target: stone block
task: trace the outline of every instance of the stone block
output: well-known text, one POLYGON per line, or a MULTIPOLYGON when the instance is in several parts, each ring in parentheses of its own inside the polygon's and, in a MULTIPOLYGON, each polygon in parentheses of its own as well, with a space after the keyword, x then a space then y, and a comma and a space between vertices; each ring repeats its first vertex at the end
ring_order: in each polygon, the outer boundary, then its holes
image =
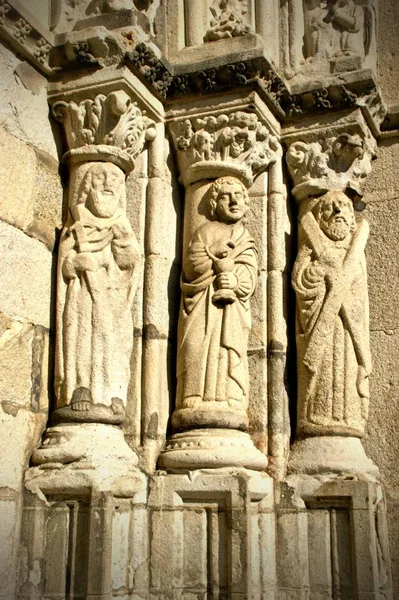
POLYGON ((46 87, 33 91, 27 88, 24 82, 16 73, 16 69, 20 65, 20 61, 5 45, 0 46, 0 62, 2 66, 2 94, 0 102, 0 124, 11 134, 34 147, 41 148, 58 160, 57 145, 63 143, 59 130, 53 130, 49 115, 46 87))
POLYGON ((399 78, 397 68, 397 26, 399 22, 399 6, 396 0, 385 0, 379 4, 378 43, 378 62, 380 83, 383 93, 385 101, 389 104, 397 103, 399 88, 399 78))
POLYGON ((186 475, 172 475, 155 477, 151 483, 149 501, 151 525, 150 549, 151 567, 150 591, 155 596, 170 597, 165 594, 172 590, 179 590, 182 598, 204 598, 210 590, 220 597, 233 598, 262 597, 261 593, 274 590, 275 582, 273 566, 274 546, 272 505, 273 501, 272 480, 266 475, 240 469, 228 469, 221 471, 196 471, 190 478, 186 475))
POLYGON ((62 222, 63 190, 58 172, 58 164, 51 155, 46 156, 44 152, 37 150, 38 163, 37 165, 35 183, 32 200, 33 212, 33 218, 27 229, 28 234, 46 244, 49 249, 52 249, 55 243, 57 230, 61 230, 62 222))
MULTIPOLYGON (((399 146, 396 138, 380 140, 377 151, 377 160, 373 163, 373 167, 371 172, 367 178, 364 189, 364 196, 365 202, 369 204, 393 199, 398 197, 399 193, 397 183, 397 167, 399 159, 399 146)), ((368 215, 368 209, 365 214, 368 215)))
POLYGON ((388 497, 387 508, 387 521, 389 541, 389 548, 392 564, 392 585, 393 597, 394 599, 399 597, 399 569, 394 567, 399 564, 399 502, 396 500, 390 500, 388 497))
POLYGON ((3 258, 3 262, 0 277, 0 286, 3 291, 0 301, 0 312, 19 319, 44 326, 48 328, 50 320, 50 305, 52 293, 51 281, 52 271, 52 255, 42 243, 29 237, 17 229, 5 223, 0 223, 0 251, 3 258))
POLYGON ((34 335, 34 326, 23 322, 12 320, 0 314, 0 321, 5 330, 0 337, 0 401, 4 412, 15 416, 22 405, 28 408, 31 402, 32 382, 32 347, 34 335))
MULTIPOLYGON (((299 593, 300 589, 304 593, 309 587, 308 541, 308 535, 307 516, 304 512, 288 510, 280 510, 277 519, 277 569, 279 590, 286 590, 286 593, 299 593)), ((294 595, 292 598, 303 597, 294 595)), ((291 598, 288 594, 286 597, 291 598)))
POLYGON ((7 132, 2 127, 0 129, 0 218, 5 221, 12 224, 21 229, 25 229, 31 222, 33 218, 33 198, 36 175, 37 160, 33 148, 7 132))
POLYGON ((0 499, 0 538, 1 542, 0 549, 0 576, 1 580, 0 591, 0 600, 9 600, 14 597, 15 592, 17 563, 18 541, 18 534, 20 529, 19 516, 20 506, 16 498, 7 500, 0 499))
POLYGON ((379 467, 387 494, 393 498, 399 500, 399 490, 397 474, 397 433, 399 426, 399 408, 397 402, 399 391, 399 376, 397 367, 399 352, 399 331, 397 330, 375 331, 371 332, 371 345, 373 360, 373 371, 370 378, 370 392, 369 423, 364 441, 364 445, 367 453, 379 467))
POLYGON ((46 413, 38 413, 34 414, 24 409, 20 409, 17 414, 13 415, 0 410, 0 434, 2 441, 3 448, 8 449, 3 454, 2 460, 0 464, 0 476, 1 486, 8 487, 14 490, 19 490, 23 477, 23 475, 33 451, 37 446, 39 441, 48 417, 46 413))

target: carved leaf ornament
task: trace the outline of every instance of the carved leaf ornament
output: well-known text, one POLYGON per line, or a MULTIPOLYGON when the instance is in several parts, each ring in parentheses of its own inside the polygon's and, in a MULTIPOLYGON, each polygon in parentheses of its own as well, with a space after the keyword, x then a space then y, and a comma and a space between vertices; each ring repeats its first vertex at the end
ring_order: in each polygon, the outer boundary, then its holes
POLYGON ((79 154, 85 155, 85 160, 88 160, 87 154, 91 152, 101 152, 106 147, 109 154, 113 154, 123 163, 122 168, 126 171, 132 170, 134 166, 134 158, 140 153, 143 148, 145 141, 155 137, 155 129, 154 122, 150 119, 138 108, 137 103, 132 103, 128 95, 123 91, 111 92, 108 96, 100 94, 93 99, 88 99, 79 103, 62 101, 55 103, 52 110, 55 118, 63 123, 69 150, 66 157, 79 154))
POLYGON ((205 161, 220 161, 226 163, 235 163, 245 166, 255 176, 273 160, 279 150, 279 145, 277 140, 259 120, 256 114, 238 111, 233 113, 216 116, 208 116, 204 118, 187 119, 179 124, 177 129, 176 142, 180 157, 186 168, 198 162, 205 161))

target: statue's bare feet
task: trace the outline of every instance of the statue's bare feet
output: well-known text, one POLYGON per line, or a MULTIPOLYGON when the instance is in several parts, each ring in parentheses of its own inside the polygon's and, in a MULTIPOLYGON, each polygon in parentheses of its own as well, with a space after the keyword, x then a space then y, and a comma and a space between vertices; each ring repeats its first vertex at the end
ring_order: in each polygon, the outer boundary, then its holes
POLYGON ((84 387, 79 388, 75 389, 71 401, 71 409, 75 411, 90 411, 92 403, 92 398, 91 393, 89 389, 84 387))

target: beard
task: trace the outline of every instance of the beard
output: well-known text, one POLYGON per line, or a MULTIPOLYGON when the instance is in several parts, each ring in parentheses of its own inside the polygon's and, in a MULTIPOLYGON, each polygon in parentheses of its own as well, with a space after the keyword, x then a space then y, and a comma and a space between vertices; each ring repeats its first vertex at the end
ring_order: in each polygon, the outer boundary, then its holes
POLYGON ((91 196, 90 200, 91 210, 95 216, 105 218, 109 218, 113 216, 118 207, 119 203, 119 196, 115 193, 105 193, 98 191, 92 189, 90 195, 91 196))
POLYGON ((336 241, 342 241, 350 234, 351 230, 350 224, 342 217, 340 217, 340 220, 336 221, 334 217, 327 221, 322 220, 320 224, 322 230, 331 240, 336 241))

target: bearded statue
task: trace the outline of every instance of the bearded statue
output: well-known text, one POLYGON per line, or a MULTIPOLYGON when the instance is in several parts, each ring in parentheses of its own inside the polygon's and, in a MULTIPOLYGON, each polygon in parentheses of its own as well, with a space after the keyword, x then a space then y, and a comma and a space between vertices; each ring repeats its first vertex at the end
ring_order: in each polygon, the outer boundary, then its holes
POLYGON ((361 218, 356 222, 352 200, 344 193, 333 190, 318 198, 311 198, 303 202, 300 215, 299 250, 293 271, 293 284, 297 299, 298 402, 298 436, 335 435, 362 437, 368 413, 368 379, 371 369, 368 326, 368 305, 366 267, 364 251, 368 235, 368 223, 361 218))
POLYGON ((56 368, 55 388, 57 399, 57 409, 54 414, 57 419, 120 424, 123 420, 130 374, 130 358, 133 341, 132 303, 136 287, 140 254, 138 243, 125 212, 125 176, 120 168, 111 163, 94 162, 90 165, 83 178, 77 201, 70 209, 67 222, 62 234, 60 246, 58 281, 56 368))

